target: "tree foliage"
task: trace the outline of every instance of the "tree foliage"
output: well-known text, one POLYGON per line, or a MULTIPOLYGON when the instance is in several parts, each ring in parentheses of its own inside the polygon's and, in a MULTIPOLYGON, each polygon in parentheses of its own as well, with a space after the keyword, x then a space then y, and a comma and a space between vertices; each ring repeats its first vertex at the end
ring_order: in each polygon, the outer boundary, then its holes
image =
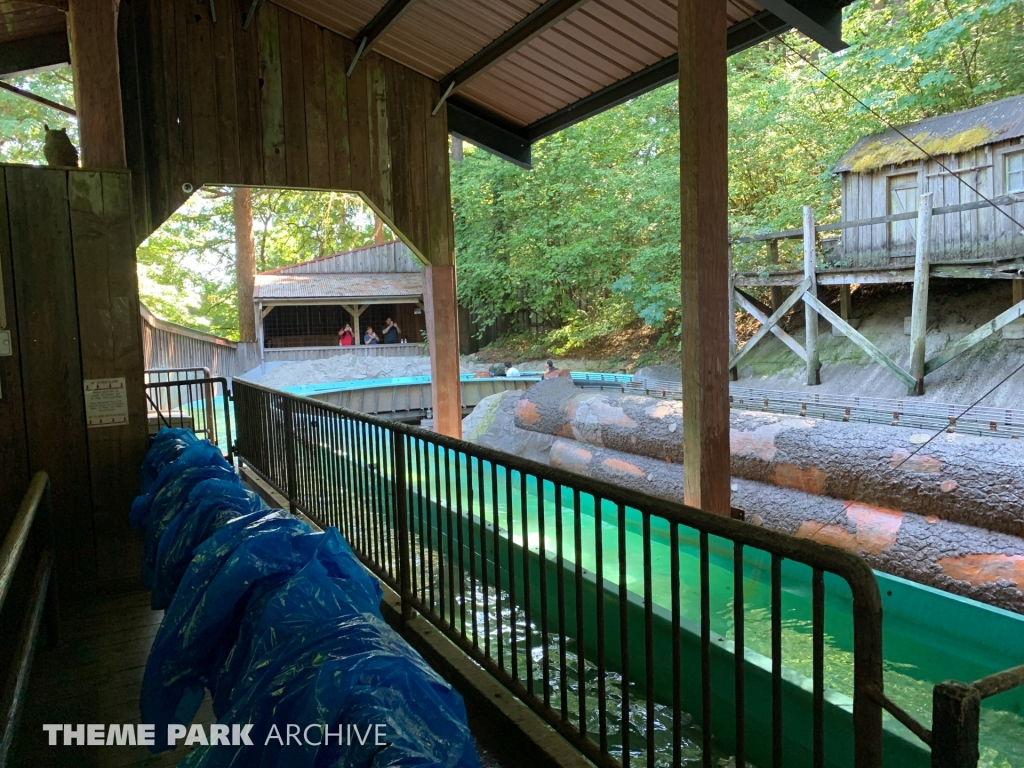
MULTIPOLYGON (((66 114, 7 91, 0 91, 0 162, 44 165, 43 142, 45 137, 44 124, 48 124, 52 128, 66 128, 73 143, 78 147, 77 120, 66 114)), ((74 107, 74 92, 70 67, 65 66, 56 69, 11 79, 7 81, 14 86, 70 107, 74 107)))
MULTIPOLYGON (((453 167, 459 298, 484 324, 527 305, 554 326, 549 341, 567 349, 640 320, 670 337, 678 334, 679 274, 678 106, 676 85, 668 85, 540 142, 534 147, 534 170, 525 171, 472 148, 453 167)), ((733 235, 798 227, 803 205, 815 207, 821 220, 839 218, 839 186, 830 169, 860 136, 883 131, 886 121, 902 123, 966 108, 1024 92, 1024 3, 1014 0, 859 0, 846 11, 843 33, 851 48, 835 55, 825 52, 798 33, 790 33, 732 57, 729 62, 730 226, 733 235)), ((733 252, 737 269, 767 269, 767 249, 747 246, 733 252)), ((783 249, 782 262, 800 257, 783 249)))
MULTIPOLYGON (((238 325, 235 285, 235 245, 231 188, 202 188, 138 249, 141 300, 161 318, 237 339, 238 325)), ((256 271, 264 271, 373 243, 373 215, 358 196, 344 193, 312 192, 254 188, 252 197, 256 271)))

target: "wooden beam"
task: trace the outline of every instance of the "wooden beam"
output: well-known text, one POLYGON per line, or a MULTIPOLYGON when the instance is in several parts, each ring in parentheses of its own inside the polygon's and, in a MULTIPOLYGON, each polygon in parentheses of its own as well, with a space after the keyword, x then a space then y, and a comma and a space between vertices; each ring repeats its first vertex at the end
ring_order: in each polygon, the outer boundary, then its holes
POLYGON ((425 298, 427 332, 430 355, 432 401, 435 432, 451 437, 462 438, 462 422, 459 344, 455 287, 455 265, 432 265, 425 268, 425 298))
POLYGON ((70 54, 67 31, 61 30, 47 35, 10 41, 0 45, 0 77, 14 77, 70 63, 70 54))
POLYGON ((849 322, 849 316, 851 305, 851 287, 849 283, 845 283, 840 286, 840 316, 845 322, 849 322))
POLYGON ((81 144, 81 164, 83 168, 120 169, 127 167, 117 40, 118 0, 70 0, 68 16, 68 30, 71 48, 79 133, 81 144))
POLYGON ((1020 317, 1024 316, 1024 302, 1019 302, 992 320, 984 324, 971 333, 957 341, 948 345, 943 351, 925 363, 924 370, 925 375, 932 372, 985 339, 989 336, 1020 317))
POLYGON ((389 0, 371 20, 353 39, 357 49, 346 73, 347 77, 351 77, 357 64, 361 59, 411 7, 416 0, 389 0))
POLYGON ((252 190, 245 187, 238 187, 233 190, 233 217, 235 240, 236 268, 236 293, 239 334, 239 342, 253 342, 257 341, 255 310, 253 303, 253 296, 255 280, 255 247, 252 229, 252 190))
POLYGON ((71 116, 76 116, 76 111, 72 108, 22 89, 0 80, 0 89, 4 90, 11 93, 71 116))
MULTIPOLYGON (((770 291, 770 301, 772 313, 778 309, 783 300, 783 293, 781 287, 777 286, 771 286, 770 291)), ((778 240, 771 240, 769 243, 769 262, 774 266, 779 265, 779 253, 778 240)))
POLYGON ((802 33, 830 51, 835 52, 846 49, 848 45, 841 39, 839 32, 841 25, 842 9, 825 3, 803 3, 786 0, 758 0, 761 6, 784 20, 802 33))
POLYGON ((927 192, 920 195, 919 204, 915 262, 915 274, 911 316, 910 371, 915 383, 909 394, 924 395, 925 357, 929 285, 930 277, 929 256, 932 212, 932 192, 927 192))
POLYGON ((823 317, 835 326, 841 328, 848 339, 856 344, 877 362, 887 369, 909 388, 914 385, 914 378, 855 329, 843 320, 815 297, 808 293, 803 296, 804 302, 810 305, 823 317))
POLYGON ((680 135, 682 363, 684 422, 684 503, 723 515, 730 515, 730 480, 728 360, 728 203, 726 35, 727 23, 725 3, 681 0, 678 4, 680 135))
POLYGON ((803 347, 777 325, 800 299, 809 286, 807 279, 769 316, 762 312, 749 296, 737 288, 735 292, 736 301, 762 324, 758 331, 730 361, 730 368, 735 367, 746 354, 763 338, 770 332, 777 336, 781 341, 803 360, 807 361, 807 354, 803 347))
MULTIPOLYGON (((818 318, 811 305, 805 305, 805 341, 807 380, 808 385, 820 385, 820 360, 818 350, 818 318)), ((815 217, 814 210, 805 205, 803 209, 804 225, 804 273, 805 281, 810 281, 806 291, 807 295, 817 298, 816 270, 816 245, 814 225, 815 217)))
MULTIPOLYGON (((914 211, 856 220, 850 220, 816 225, 815 229, 817 233, 836 231, 852 228, 916 219, 918 213, 914 211)), ((955 205, 935 207, 932 212, 933 216, 958 213, 994 207, 1011 206, 1019 202, 1019 195, 1005 195, 988 200, 974 201, 955 205)), ((803 237, 803 229, 792 229, 783 231, 760 233, 731 239, 732 244, 769 241, 776 239, 799 239, 803 237)), ((977 262, 992 263, 993 259, 981 259, 977 262)))
MULTIPOLYGON (((731 359, 736 355, 737 349, 737 331, 735 318, 736 304, 736 298, 733 283, 733 271, 732 266, 733 256, 731 247, 730 246, 729 253, 728 314, 729 349, 728 353, 731 359)), ((738 370, 734 366, 730 366, 729 373, 730 381, 738 381, 738 370)))
POLYGON ((584 5, 589 0, 548 0, 539 7, 450 73, 441 78, 440 83, 441 102, 492 67, 584 5))

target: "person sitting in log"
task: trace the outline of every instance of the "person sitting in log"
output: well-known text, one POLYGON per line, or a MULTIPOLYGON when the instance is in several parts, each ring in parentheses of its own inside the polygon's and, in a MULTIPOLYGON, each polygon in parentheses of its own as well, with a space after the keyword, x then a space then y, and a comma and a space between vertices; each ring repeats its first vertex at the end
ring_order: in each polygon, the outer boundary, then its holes
POLYGON ((350 324, 346 324, 343 328, 338 331, 339 346, 354 346, 354 333, 350 324))
POLYGON ((399 342, 400 329, 394 322, 391 317, 387 317, 385 325, 382 331, 382 343, 387 344, 394 344, 399 342))
POLYGON ((517 377, 521 375, 521 373, 519 369, 515 367, 511 361, 507 361, 504 363, 505 373, 505 377, 517 377))

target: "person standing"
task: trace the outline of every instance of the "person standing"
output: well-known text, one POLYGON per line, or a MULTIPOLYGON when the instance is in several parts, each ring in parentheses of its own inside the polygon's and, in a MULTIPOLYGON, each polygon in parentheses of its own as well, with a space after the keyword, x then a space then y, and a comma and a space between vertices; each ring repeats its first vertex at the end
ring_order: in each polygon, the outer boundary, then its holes
POLYGON ((387 344, 394 344, 399 342, 400 328, 394 322, 391 317, 387 317, 385 325, 382 331, 382 343, 387 344))
POLYGON ((350 325, 346 324, 343 328, 338 331, 339 346, 354 346, 354 333, 350 325))
POLYGON ((380 343, 380 339, 373 329, 372 326, 368 326, 366 331, 364 335, 364 345, 376 345, 380 343))

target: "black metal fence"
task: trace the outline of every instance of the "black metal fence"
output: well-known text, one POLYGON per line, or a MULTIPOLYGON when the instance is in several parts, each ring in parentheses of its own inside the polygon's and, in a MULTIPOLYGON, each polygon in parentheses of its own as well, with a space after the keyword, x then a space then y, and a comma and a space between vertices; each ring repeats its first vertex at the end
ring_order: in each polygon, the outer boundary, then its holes
POLYGON ((201 376, 205 369, 168 369, 147 371, 145 387, 151 435, 163 427, 188 428, 201 437, 220 447, 230 459, 233 455, 231 399, 226 377, 201 376))
POLYGON ((234 393, 240 458, 287 496, 292 506, 324 526, 337 526, 369 568, 401 595, 405 615, 419 612, 600 766, 714 764, 731 755, 740 766, 881 766, 884 740, 892 735, 882 727, 881 605, 876 580, 863 560, 842 551, 593 480, 471 444, 236 380, 234 393), (826 678, 826 655, 841 652, 848 698, 836 693, 826 678), (830 645, 838 635, 849 638, 848 648, 830 645))

